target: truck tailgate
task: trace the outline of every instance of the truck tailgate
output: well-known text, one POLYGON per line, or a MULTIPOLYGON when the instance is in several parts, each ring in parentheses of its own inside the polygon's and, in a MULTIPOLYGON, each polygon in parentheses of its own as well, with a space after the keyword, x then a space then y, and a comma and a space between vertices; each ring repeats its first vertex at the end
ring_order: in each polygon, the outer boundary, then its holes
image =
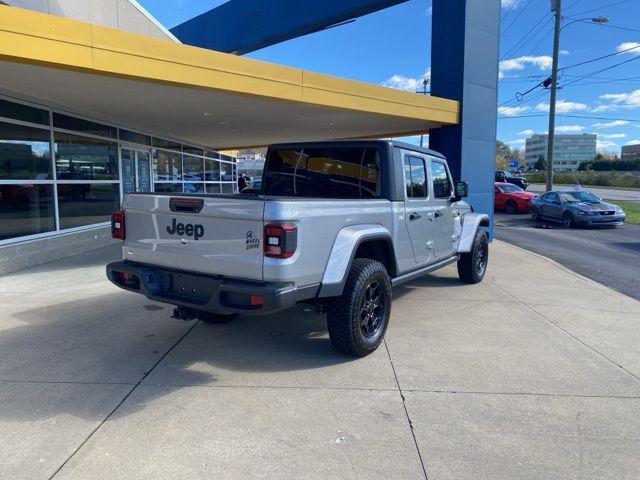
POLYGON ((210 274, 259 280, 263 280, 263 254, 261 244, 263 224, 264 201, 260 198, 212 196, 174 196, 158 194, 131 194, 126 197, 124 204, 126 231, 124 258, 128 260, 155 265, 210 274))

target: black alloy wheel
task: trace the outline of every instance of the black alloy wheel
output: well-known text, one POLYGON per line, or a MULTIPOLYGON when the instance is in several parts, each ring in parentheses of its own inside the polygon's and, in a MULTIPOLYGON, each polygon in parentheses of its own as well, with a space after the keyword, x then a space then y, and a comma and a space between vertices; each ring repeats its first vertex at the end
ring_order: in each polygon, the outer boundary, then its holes
POLYGON ((381 285, 378 281, 373 280, 366 287, 362 296, 359 315, 360 321, 360 328, 363 335, 367 338, 372 338, 379 332, 386 314, 386 304, 381 285))
POLYGON ((507 213, 512 214, 517 213, 518 209, 517 207, 517 203, 513 200, 507 200, 505 204, 505 209, 507 213))

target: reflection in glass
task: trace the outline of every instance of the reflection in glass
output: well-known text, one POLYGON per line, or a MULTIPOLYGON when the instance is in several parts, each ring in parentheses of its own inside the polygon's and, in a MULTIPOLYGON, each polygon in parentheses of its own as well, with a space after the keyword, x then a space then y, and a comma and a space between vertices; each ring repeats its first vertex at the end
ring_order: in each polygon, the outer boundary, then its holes
POLYGON ((65 180, 118 180, 117 143, 113 142, 59 132, 55 132, 54 137, 55 142, 54 146, 55 150, 57 178, 65 180))
POLYGON ((221 184, 222 188, 222 193, 225 194, 230 194, 234 193, 234 189, 235 185, 234 183, 223 183, 221 184))
POLYGON ((53 185, 25 185, 0 185, 0 240, 22 236, 36 234, 55 230, 54 212, 53 185))
POLYGON ((181 155, 177 153, 163 151, 161 150, 153 150, 153 163, 154 181, 182 181, 182 166, 181 155))
POLYGON ((46 180, 52 178, 49 136, 49 131, 18 125, 0 122, 0 179, 29 179, 46 180))
POLYGON ((48 126, 49 124, 49 113, 48 111, 28 106, 0 99, 0 116, 10 118, 27 122, 40 124, 48 126))
POLYGON ((221 162, 220 164, 221 168, 221 177, 223 181, 233 181, 232 168, 232 164, 228 163, 221 162))
POLYGON ((204 179, 203 163, 203 159, 198 157, 194 157, 187 155, 183 155, 184 177, 185 182, 203 181, 204 179))
POLYGON ((154 191, 160 193, 181 193, 183 190, 181 183, 154 183, 154 191))
POLYGON ((200 183, 184 183, 184 192, 187 193, 203 193, 204 191, 204 184, 200 183))
POLYGON ((219 183, 214 183, 216 184, 206 184, 206 192, 209 193, 215 193, 217 194, 221 193, 221 187, 219 183))
POLYGON ((58 184, 58 202, 60 217, 60 229, 87 225, 109 221, 113 212, 119 210, 119 184, 90 184, 58 184))
POLYGON ((77 118, 54 112, 53 115, 53 123, 54 127, 70 130, 98 136, 113 138, 117 138, 117 128, 77 118))
POLYGON ((221 177, 220 168, 220 162, 213 160, 205 160, 205 181, 220 181, 221 177))

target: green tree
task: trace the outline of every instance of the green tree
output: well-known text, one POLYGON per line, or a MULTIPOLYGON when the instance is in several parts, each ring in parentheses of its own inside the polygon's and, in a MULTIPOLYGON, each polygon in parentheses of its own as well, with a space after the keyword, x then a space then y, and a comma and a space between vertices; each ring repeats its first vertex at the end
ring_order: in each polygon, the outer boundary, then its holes
POLYGON ((534 166, 535 169, 540 170, 545 170, 546 168, 546 163, 545 159, 543 155, 540 155, 534 166))

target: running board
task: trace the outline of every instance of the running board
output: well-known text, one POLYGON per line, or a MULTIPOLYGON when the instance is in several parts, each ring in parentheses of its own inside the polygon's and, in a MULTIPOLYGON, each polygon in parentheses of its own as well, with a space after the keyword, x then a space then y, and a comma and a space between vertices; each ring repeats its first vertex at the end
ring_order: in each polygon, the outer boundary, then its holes
POLYGON ((457 254, 452 257, 442 260, 438 262, 419 269, 415 270, 392 279, 392 287, 405 283, 420 277, 426 274, 441 268, 455 262, 460 258, 457 254))

